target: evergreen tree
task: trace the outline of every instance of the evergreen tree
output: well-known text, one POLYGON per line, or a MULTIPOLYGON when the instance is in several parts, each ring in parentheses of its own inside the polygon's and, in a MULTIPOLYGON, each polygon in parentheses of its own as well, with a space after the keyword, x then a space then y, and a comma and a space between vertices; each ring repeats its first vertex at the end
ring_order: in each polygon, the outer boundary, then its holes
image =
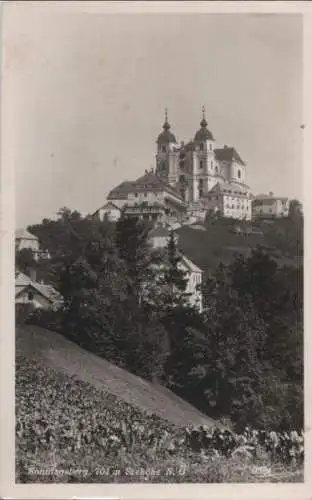
POLYGON ((186 292, 187 284, 188 280, 187 273, 182 266, 182 255, 178 252, 175 236, 172 230, 169 238, 167 246, 162 254, 162 260, 159 266, 159 273, 157 281, 157 287, 158 291, 157 298, 158 306, 168 312, 172 311, 176 307, 188 306, 189 293, 186 292))

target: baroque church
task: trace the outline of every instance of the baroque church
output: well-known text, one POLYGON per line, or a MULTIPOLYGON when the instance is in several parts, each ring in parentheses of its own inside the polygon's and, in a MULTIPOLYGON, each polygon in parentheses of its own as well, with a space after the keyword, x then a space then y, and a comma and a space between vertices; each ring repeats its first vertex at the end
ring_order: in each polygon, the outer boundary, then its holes
POLYGON ((195 134, 193 140, 185 144, 182 142, 178 144, 175 136, 171 130, 166 109, 163 130, 157 138, 156 174, 178 191, 182 198, 189 206, 200 205, 201 209, 214 209, 229 217, 251 219, 251 200, 249 188, 246 182, 246 165, 234 147, 225 146, 216 148, 215 138, 208 128, 204 108, 199 130, 195 134))
POLYGON ((134 181, 124 181, 110 191, 107 197, 106 204, 96 211, 100 217, 107 215, 117 220, 122 212, 130 216, 137 216, 151 220, 158 220, 175 219, 179 221, 204 218, 207 211, 217 212, 225 217, 250 220, 252 215, 250 190, 246 182, 246 165, 234 147, 223 146, 217 147, 212 133, 208 128, 204 108, 199 130, 194 134, 194 139, 187 143, 178 143, 169 123, 166 109, 163 130, 157 137, 156 168, 149 171, 145 170, 145 174, 134 181))

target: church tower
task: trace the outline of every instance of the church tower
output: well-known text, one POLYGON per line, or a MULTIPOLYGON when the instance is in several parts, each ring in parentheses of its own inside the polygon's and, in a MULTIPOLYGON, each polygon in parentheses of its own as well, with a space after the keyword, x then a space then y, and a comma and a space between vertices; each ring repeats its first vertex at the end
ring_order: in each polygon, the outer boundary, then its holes
POLYGON ((163 125, 163 131, 159 135, 157 139, 156 169, 156 174, 170 184, 170 185, 175 186, 177 182, 178 172, 178 153, 177 149, 178 147, 176 139, 174 134, 170 130, 171 127, 168 121, 168 114, 166 108, 165 113, 165 121, 163 125))
POLYGON ((193 181, 192 192, 193 190, 193 201, 197 201, 210 190, 215 182, 214 177, 219 174, 217 165, 215 161, 214 148, 214 144, 215 140, 212 133, 207 129, 208 125, 205 116, 205 109, 203 106, 202 111, 202 119, 200 123, 200 128, 196 133, 194 138, 195 152, 193 155, 192 175, 193 181))

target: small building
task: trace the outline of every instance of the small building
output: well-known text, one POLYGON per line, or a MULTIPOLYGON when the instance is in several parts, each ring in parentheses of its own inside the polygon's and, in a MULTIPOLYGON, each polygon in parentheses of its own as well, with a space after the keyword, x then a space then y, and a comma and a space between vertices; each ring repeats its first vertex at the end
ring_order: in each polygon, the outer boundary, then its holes
POLYGON ((95 212, 94 216, 98 216, 102 222, 105 218, 111 222, 115 222, 119 220, 121 216, 121 208, 117 205, 114 203, 110 201, 109 200, 106 204, 95 212))
POLYGON ((31 249, 34 254, 35 258, 37 258, 38 257, 40 248, 39 239, 35 236, 25 229, 18 229, 15 233, 15 247, 17 251, 20 251, 24 249, 31 249))
POLYGON ((189 299, 191 305, 198 308, 199 312, 202 312, 203 306, 203 301, 201 288, 202 284, 202 278, 203 272, 197 265, 184 255, 181 255, 182 258, 180 264, 180 268, 186 273, 187 281, 186 293, 190 294, 189 299))
POLYGON ((278 218, 287 217, 289 213, 289 201, 287 197, 282 197, 276 196, 271 192, 268 194, 262 194, 255 196, 252 202, 252 219, 271 219, 278 218))
POLYGON ((38 282, 34 281, 29 277, 23 273, 17 272, 15 279, 15 304, 31 304, 35 309, 40 308, 45 309, 56 308, 61 302, 61 298, 59 293, 55 290, 53 286, 38 282))
POLYGON ((237 185, 227 182, 219 182, 202 198, 202 202, 206 210, 217 212, 225 217, 243 220, 251 220, 252 213, 251 206, 251 198, 248 190, 243 186, 237 185))

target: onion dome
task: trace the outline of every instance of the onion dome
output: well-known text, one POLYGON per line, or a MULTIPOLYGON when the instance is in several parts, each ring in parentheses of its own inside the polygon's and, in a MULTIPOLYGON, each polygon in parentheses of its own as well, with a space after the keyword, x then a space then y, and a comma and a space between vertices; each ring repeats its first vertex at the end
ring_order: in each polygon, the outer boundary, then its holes
POLYGON ((171 127, 168 121, 167 113, 167 109, 165 112, 165 121, 163 127, 163 132, 160 133, 157 139, 157 143, 160 144, 176 143, 176 138, 172 132, 169 131, 171 127))
POLYGON ((212 134, 207 128, 207 122, 205 118, 205 109, 203 106, 202 113, 203 111, 203 116, 201 121, 200 124, 201 128, 196 132, 195 136, 195 140, 196 142, 200 142, 210 140, 214 140, 214 138, 212 134))

